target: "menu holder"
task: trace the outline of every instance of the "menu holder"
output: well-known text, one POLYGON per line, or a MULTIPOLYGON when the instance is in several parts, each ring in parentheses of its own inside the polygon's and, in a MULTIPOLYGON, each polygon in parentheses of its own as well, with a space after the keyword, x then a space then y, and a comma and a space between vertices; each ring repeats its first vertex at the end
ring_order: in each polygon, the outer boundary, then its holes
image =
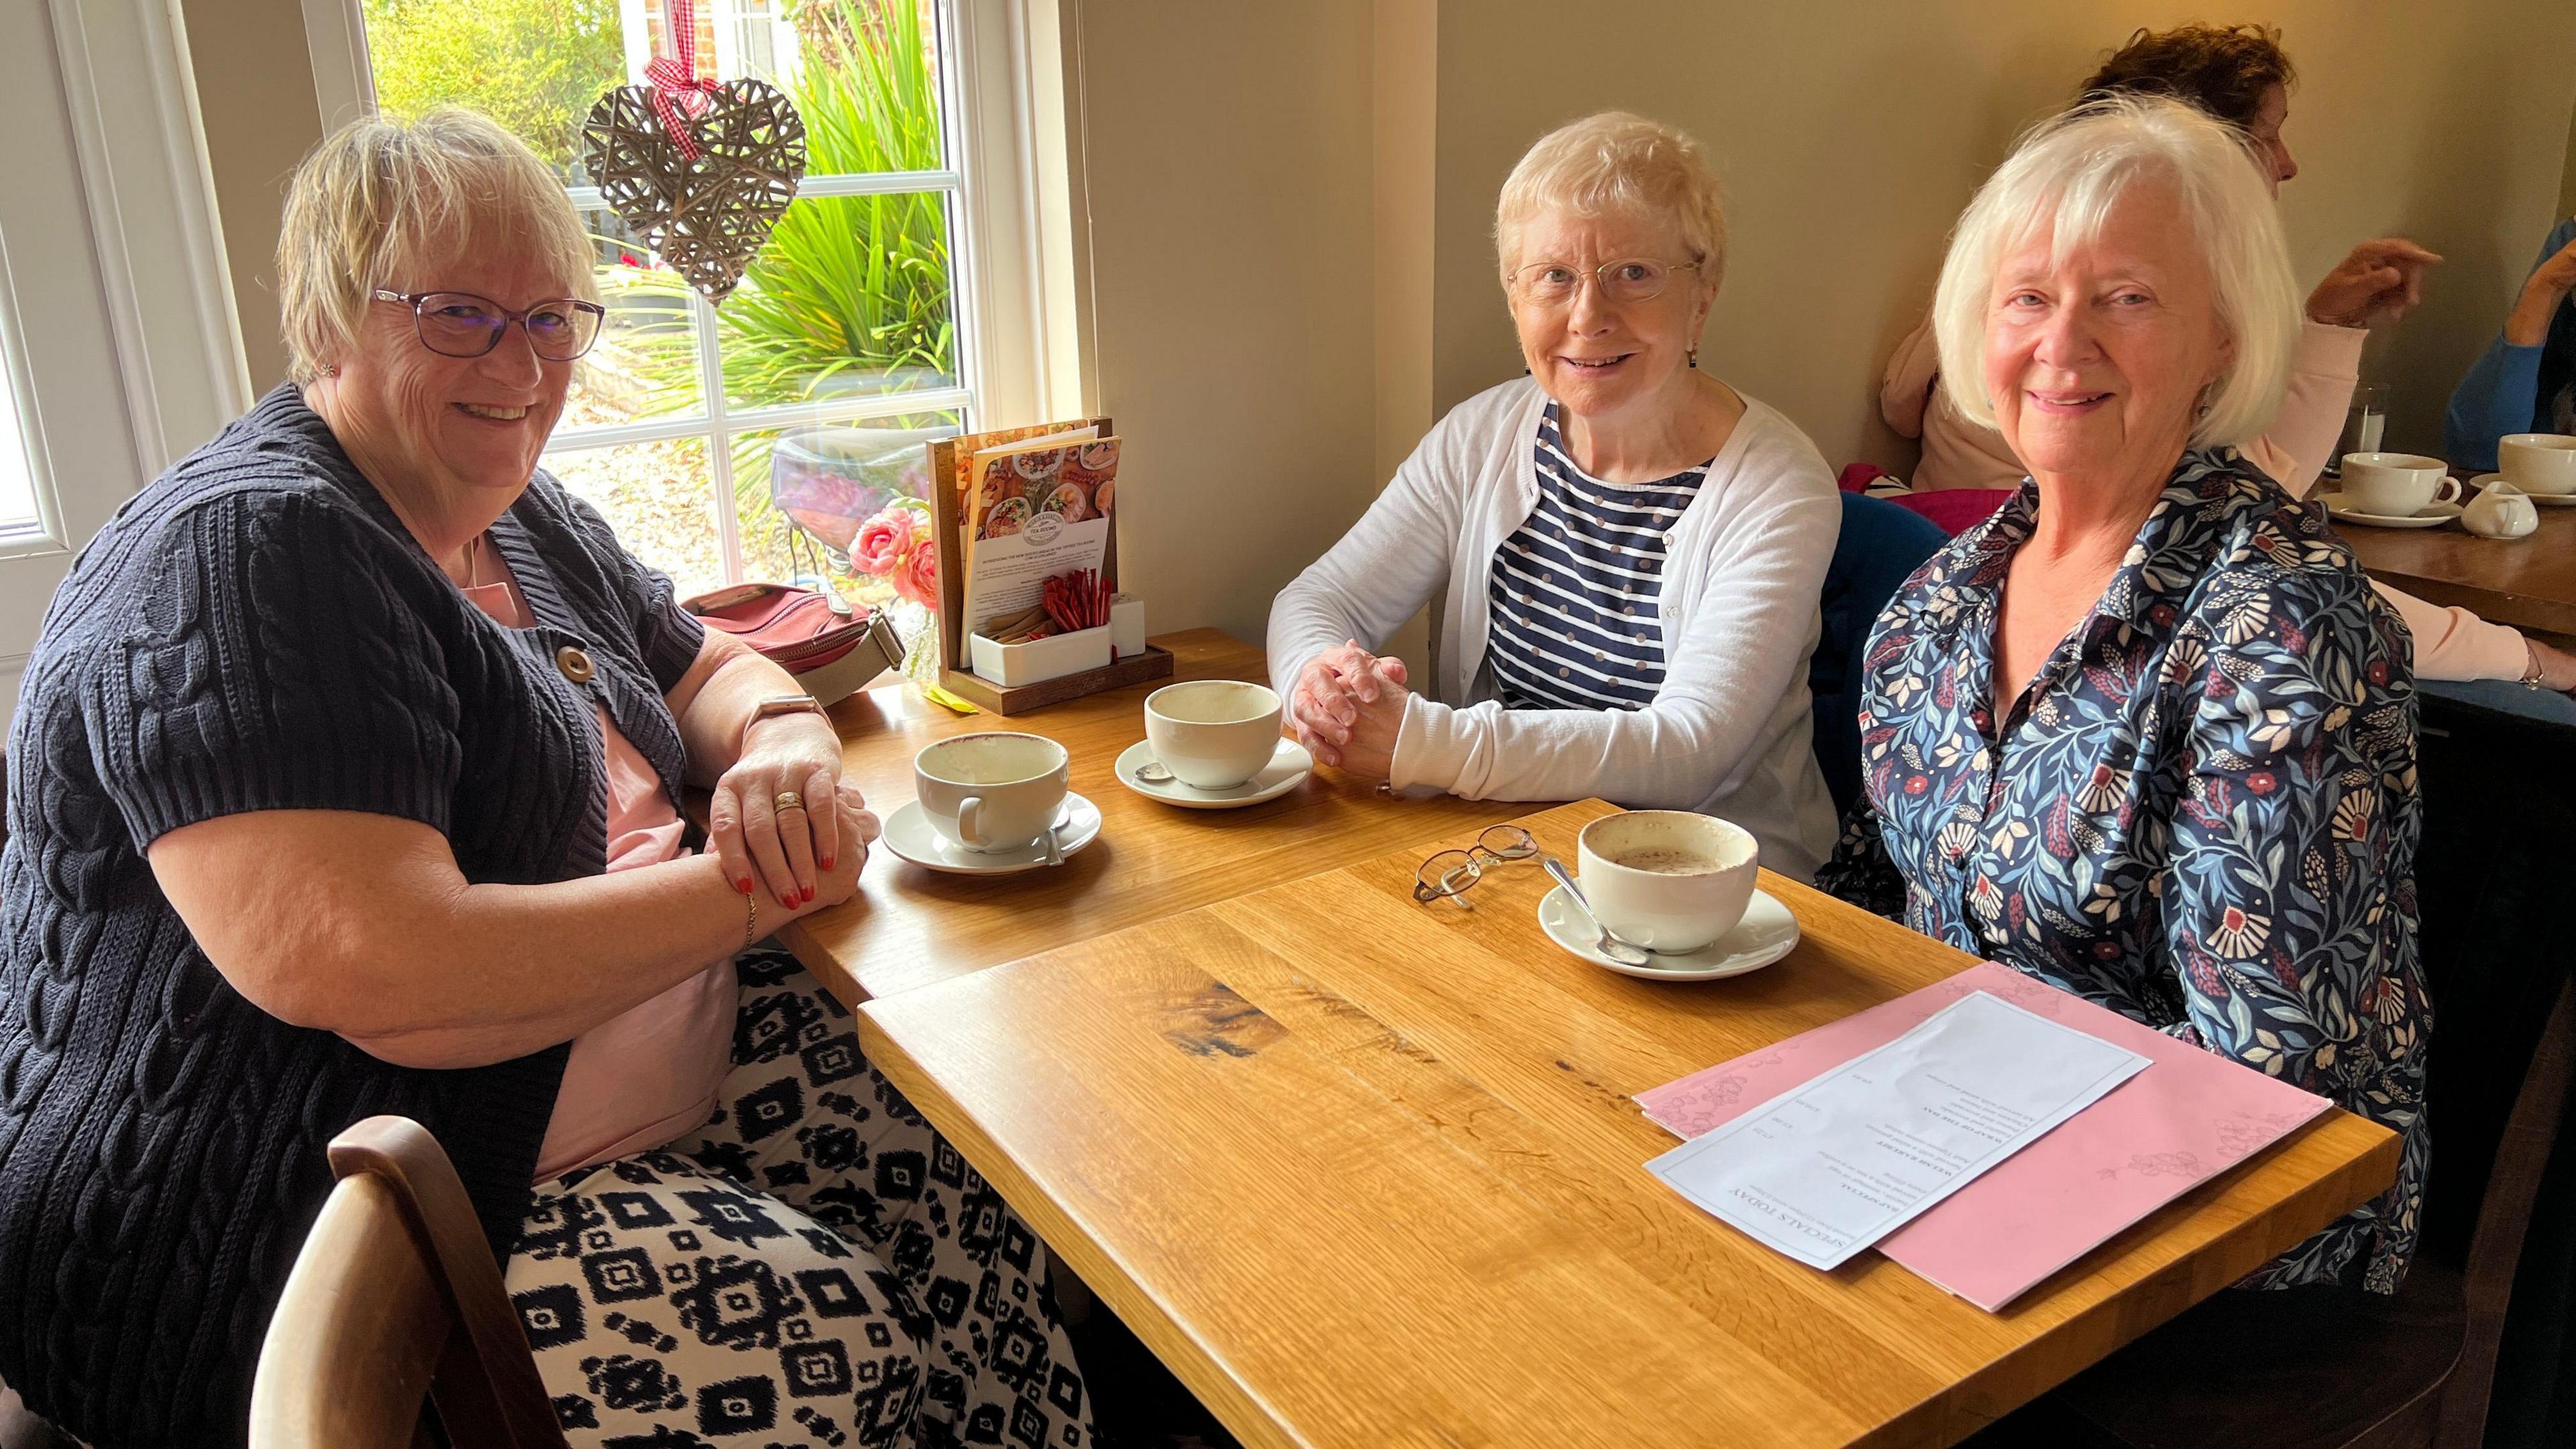
MULTIPOLYGON (((964 617, 968 519, 961 508, 974 455, 981 451, 1091 426, 1099 438, 1113 437, 1114 429, 1107 415, 950 438, 928 444, 933 484, 933 537, 937 548, 940 603, 937 613, 942 687, 987 710, 1007 717, 1093 694, 1173 675, 1175 662, 1169 651, 1148 644, 1142 653, 1117 658, 1103 667, 1010 687, 990 681, 968 669, 970 624, 964 617)), ((1117 579, 1117 538, 1112 528, 1099 572, 1114 585, 1117 579)))

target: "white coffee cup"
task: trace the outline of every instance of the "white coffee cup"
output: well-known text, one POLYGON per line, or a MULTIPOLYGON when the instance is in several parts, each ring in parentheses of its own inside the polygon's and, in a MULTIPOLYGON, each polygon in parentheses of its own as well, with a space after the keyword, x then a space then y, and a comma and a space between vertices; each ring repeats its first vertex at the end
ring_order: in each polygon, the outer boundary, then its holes
POLYGON ((2576 436, 2551 434, 2526 433, 2503 436, 2498 443, 2499 470, 2506 480, 2529 495, 2576 495, 2576 436))
POLYGON ((917 753, 915 763, 916 796, 925 814, 940 835, 970 851, 981 853, 1009 852, 1029 846, 1055 822, 1069 788, 1069 756, 1062 745, 1044 737, 1025 733, 987 732, 958 736, 931 744, 917 753))
POLYGON ((1736 927, 1744 915, 1757 882, 1758 846, 1751 834, 1729 821, 1689 811, 1641 810, 1604 816, 1587 825, 1578 838, 1579 882, 1597 920, 1621 939, 1663 953, 1685 953, 1705 947, 1736 927))
POLYGON ((2458 480, 2446 476, 2447 466, 2441 459, 2420 455, 2385 452, 2357 452, 2342 456, 2341 490, 2348 505, 2361 512, 2387 517, 2411 517, 2435 501, 2458 502, 2462 490, 2458 480))
POLYGON ((1200 680, 1175 683, 1152 692, 1144 703, 1147 739, 1157 759, 1182 783, 1204 790, 1228 790, 1250 781, 1271 760, 1280 740, 1281 702, 1275 692, 1261 685, 1227 680, 1200 680))

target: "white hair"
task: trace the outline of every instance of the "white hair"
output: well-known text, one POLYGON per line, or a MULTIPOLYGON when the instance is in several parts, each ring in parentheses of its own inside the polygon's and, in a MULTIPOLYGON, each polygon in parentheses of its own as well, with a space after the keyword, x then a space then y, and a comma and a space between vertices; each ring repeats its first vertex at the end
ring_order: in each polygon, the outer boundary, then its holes
POLYGON ((2036 125, 1980 189, 1953 234, 1933 302, 1933 323, 1951 404, 1979 426, 1996 426, 1984 376, 1985 336, 1995 278, 2006 258, 2037 235, 2047 235, 2056 260, 2098 239, 2115 204, 2136 184, 2172 186, 2212 277, 2216 315, 2233 351, 2226 370, 2209 389, 2191 438, 2192 446, 2238 446, 2264 433, 2281 402, 2300 325, 2300 301, 2276 205, 2242 133, 2187 104, 2161 97, 2117 96, 2089 103, 2036 125))
POLYGON ((1722 281, 1728 237, 1722 187, 1699 142, 1676 128, 1630 113, 1611 110, 1570 122, 1535 142, 1508 176, 1499 198, 1495 228, 1498 257, 1506 285, 1519 256, 1520 229, 1541 212, 1560 211, 1587 218, 1618 214, 1668 222, 1699 269, 1700 284, 1712 297, 1722 281))

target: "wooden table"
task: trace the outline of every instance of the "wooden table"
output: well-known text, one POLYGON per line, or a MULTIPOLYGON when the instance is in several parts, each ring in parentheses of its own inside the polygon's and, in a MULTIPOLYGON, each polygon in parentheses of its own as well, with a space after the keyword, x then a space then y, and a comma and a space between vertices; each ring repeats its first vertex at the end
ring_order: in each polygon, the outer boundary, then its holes
POLYGON ((2487 620, 2560 637, 2576 636, 2576 507, 2540 505, 2538 532, 2521 540, 2489 540, 2455 527, 2409 530, 2337 522, 2335 527, 2373 577, 2439 605, 2466 607, 2487 620))
MULTIPOLYGON (((983 730, 1022 730, 1056 739, 1071 751, 1071 787, 1098 805, 1104 821, 1100 838, 1056 869, 995 877, 947 875, 901 861, 881 846, 871 853, 854 900, 788 925, 779 936, 841 1001, 856 1004, 1371 857, 1411 843, 1509 820, 1533 808, 1526 803, 1391 799, 1325 768, 1280 800, 1229 811, 1192 811, 1150 801, 1112 778, 1117 754, 1143 737, 1142 700, 1165 679, 1014 716, 952 714, 899 685, 863 692, 831 710, 844 741, 844 768, 882 815, 914 798, 913 755, 937 738, 983 730)), ((1213 629, 1157 637, 1175 656, 1175 678, 1268 679, 1262 652, 1213 629)))
MULTIPOLYGON (((1704 1214, 1641 1169, 1674 1141, 1640 1115, 1631 1094, 1923 985, 1971 964, 1970 957, 1766 873, 1806 934, 1783 963, 1740 979, 1696 985, 1642 983, 1579 962, 1545 940, 1533 917, 1545 880, 1533 864, 1488 870, 1472 912, 1416 904, 1405 850, 869 1004, 860 1027, 870 1056, 1239 1438, 1251 1446, 1947 1445, 2261 1264, 2393 1181, 2397 1137, 2340 1110, 2142 1223, 1994 1316, 1869 1252, 1829 1274, 1792 1263, 1704 1214)), ((1580 824, 1612 808, 1594 800, 1525 817, 1549 851, 1569 859, 1580 824)))

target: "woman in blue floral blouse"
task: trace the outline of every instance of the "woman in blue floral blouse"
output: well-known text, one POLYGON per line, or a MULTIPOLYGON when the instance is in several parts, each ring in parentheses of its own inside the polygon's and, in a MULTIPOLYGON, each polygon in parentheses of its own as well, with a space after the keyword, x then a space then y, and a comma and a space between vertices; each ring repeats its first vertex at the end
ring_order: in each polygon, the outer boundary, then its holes
POLYGON ((1943 364, 1961 410, 2000 429, 2031 476, 1997 517, 1957 538, 1898 591, 1869 644, 1861 717, 1867 797, 1818 883, 1963 949, 1999 961, 2338 1102, 2403 1135, 2396 1186, 2262 1270, 2249 1286, 2337 1283, 2394 1293, 2416 1242, 2428 1144, 2422 1097, 2431 1016, 2417 967, 2412 858, 2420 829, 2408 636, 2313 504, 2296 502, 2233 449, 2262 431, 2282 393, 2299 303, 2275 211, 2237 133, 2175 102, 2122 100, 2084 108, 2039 128, 1983 188, 1958 227, 1934 304, 1943 364))

